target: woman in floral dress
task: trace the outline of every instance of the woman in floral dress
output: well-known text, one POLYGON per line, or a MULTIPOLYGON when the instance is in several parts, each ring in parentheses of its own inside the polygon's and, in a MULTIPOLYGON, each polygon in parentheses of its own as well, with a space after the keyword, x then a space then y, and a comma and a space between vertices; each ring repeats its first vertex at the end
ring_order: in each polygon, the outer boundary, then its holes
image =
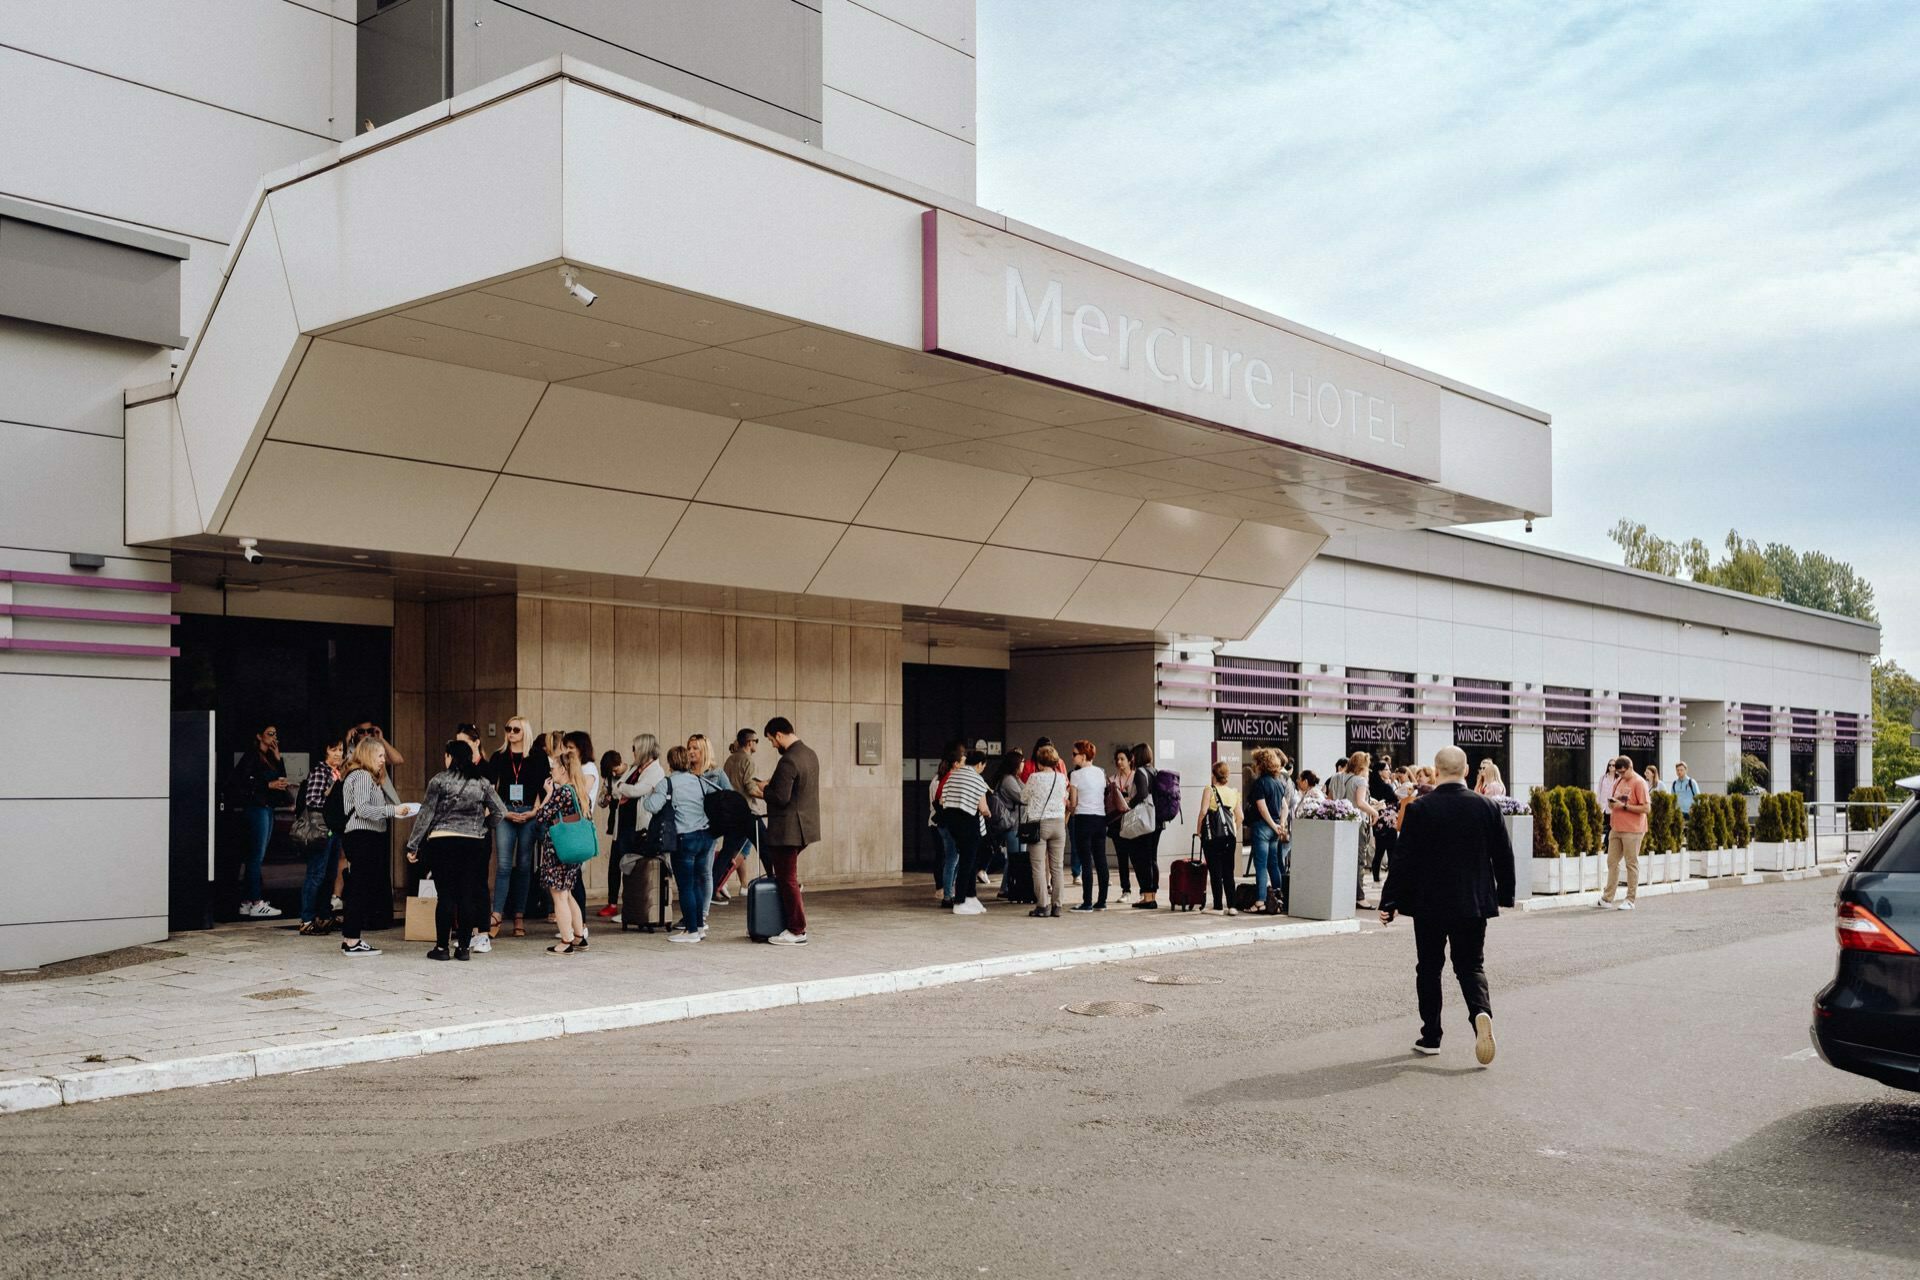
POLYGON ((581 867, 561 862, 556 854, 551 833, 554 824, 579 814, 591 821, 587 808, 591 791, 577 748, 566 744, 550 757, 551 776, 545 799, 532 820, 540 823, 541 835, 535 862, 535 873, 551 894, 561 941, 546 950, 554 954, 569 954, 589 948, 582 912, 572 892, 581 867))

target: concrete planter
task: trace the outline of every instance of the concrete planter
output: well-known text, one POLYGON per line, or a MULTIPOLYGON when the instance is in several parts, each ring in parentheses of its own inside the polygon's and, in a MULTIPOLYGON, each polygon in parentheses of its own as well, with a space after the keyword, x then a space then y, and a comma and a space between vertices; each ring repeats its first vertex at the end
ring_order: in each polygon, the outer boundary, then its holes
POLYGON ((1794 863, 1790 844, 1786 842, 1765 842, 1755 841, 1748 848, 1753 870, 1778 872, 1793 869, 1794 863))
POLYGON ((1713 850, 1693 851, 1683 856, 1688 859, 1690 875, 1702 878, 1717 878, 1734 874, 1735 850, 1715 849, 1713 850))
POLYGON ((1730 851, 1732 860, 1733 874, 1738 875, 1746 875, 1751 873, 1755 870, 1753 847, 1751 845, 1730 851))
POLYGON ((1559 895, 1579 892, 1579 860, 1574 858, 1530 858, 1531 878, 1531 891, 1533 895, 1559 895))
POLYGON ((1336 920, 1353 918, 1359 851, 1359 825, 1354 821, 1299 820, 1293 825, 1289 885, 1289 916, 1317 920, 1336 920))
POLYGON ((1667 884, 1672 878, 1672 855, 1663 853, 1643 855, 1640 859, 1640 883, 1645 884, 1667 884))
POLYGON ((1579 865, 1581 891, 1599 891, 1603 886, 1603 879, 1605 872, 1605 857, 1598 854, 1587 854, 1574 859, 1579 865))
MULTIPOLYGON (((1507 815, 1503 819, 1514 855, 1516 874, 1515 898, 1517 902, 1531 896, 1535 891, 1532 870, 1529 864, 1535 861, 1530 857, 1533 844, 1533 818, 1529 815, 1507 815)), ((1538 861, 1559 861, 1556 859, 1543 859, 1538 861)))

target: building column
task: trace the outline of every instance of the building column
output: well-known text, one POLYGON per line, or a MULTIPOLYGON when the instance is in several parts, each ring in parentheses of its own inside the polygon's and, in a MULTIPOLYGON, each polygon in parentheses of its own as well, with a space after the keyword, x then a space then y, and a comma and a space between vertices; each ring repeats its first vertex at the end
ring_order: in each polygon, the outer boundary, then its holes
POLYGON ((1590 768, 1593 775, 1589 785, 1597 791, 1600 780, 1606 775, 1608 764, 1620 755, 1620 743, 1618 730, 1613 728, 1604 729, 1596 727, 1591 730, 1590 768))
POLYGON ((1329 776, 1335 759, 1346 755, 1345 702, 1343 688, 1338 682, 1314 679, 1315 675, 1344 676, 1344 668, 1330 668, 1326 672, 1312 673, 1302 670, 1302 686, 1309 711, 1300 715, 1300 757, 1295 766, 1296 777, 1300 770, 1309 769, 1323 780, 1329 776))
POLYGON ((1770 742, 1770 751, 1768 765, 1770 773, 1768 790, 1776 794, 1791 790, 1791 738, 1776 731, 1770 742))
MULTIPOLYGON (((1836 794, 1834 742, 1830 739, 1823 738, 1816 740, 1815 757, 1816 784, 1814 802, 1821 804, 1831 804, 1836 801, 1844 801, 1847 797, 1836 794)), ((1829 809, 1820 811, 1824 819, 1831 822, 1838 813, 1844 818, 1843 811, 1829 809)), ((1840 829, 1845 830, 1844 819, 1840 824, 1840 829)))
POLYGON ((1509 794, 1525 796, 1534 788, 1544 786, 1544 732, 1541 728, 1513 726, 1510 731, 1510 759, 1512 776, 1508 781, 1509 794))
POLYGON ((1703 793, 1722 792, 1738 771, 1739 757, 1739 728, 1728 724, 1729 704, 1723 701, 1682 701, 1683 727, 1678 758, 1688 763, 1690 772, 1703 793))

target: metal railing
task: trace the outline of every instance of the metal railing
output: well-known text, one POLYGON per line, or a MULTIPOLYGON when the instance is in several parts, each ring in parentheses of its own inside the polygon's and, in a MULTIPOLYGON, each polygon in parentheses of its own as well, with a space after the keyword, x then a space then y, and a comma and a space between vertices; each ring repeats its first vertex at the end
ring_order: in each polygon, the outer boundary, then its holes
POLYGON ((1881 828, 1906 802, 1891 800, 1885 802, 1817 801, 1808 803, 1808 831, 1816 867, 1822 862, 1822 838, 1828 841, 1826 862, 1840 862, 1850 867, 1872 842, 1881 828), (1850 810, 1857 809, 1886 810, 1887 817, 1882 823, 1866 830, 1850 830, 1850 810), (1829 811, 1826 820, 1822 821, 1822 811, 1829 811))

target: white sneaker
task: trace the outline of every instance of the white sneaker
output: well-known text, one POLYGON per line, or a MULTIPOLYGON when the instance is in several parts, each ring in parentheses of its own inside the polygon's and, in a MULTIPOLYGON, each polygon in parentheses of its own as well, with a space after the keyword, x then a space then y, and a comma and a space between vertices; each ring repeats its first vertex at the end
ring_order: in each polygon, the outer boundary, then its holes
POLYGON ((986 909, 983 903, 977 898, 970 898, 955 905, 954 914, 970 915, 986 914, 986 909))
POLYGON ((697 932, 683 932, 670 934, 667 941, 671 943, 688 944, 699 943, 703 938, 705 933, 697 932))
POLYGON ((244 914, 261 919, 280 917, 283 913, 263 900, 252 904, 250 908, 242 908, 244 914))
POLYGON ((1635 909, 1635 904, 1632 899, 1628 899, 1619 904, 1618 910, 1630 911, 1635 909))
POLYGON ((1224 914, 1229 917, 1237 916, 1239 913, 1237 909, 1230 906, 1225 909, 1224 914))
POLYGON ((351 945, 342 944, 342 955, 351 956, 368 956, 381 954, 380 950, 370 946, 362 939, 351 945))
POLYGON ((623 914, 617 911, 614 915, 608 918, 610 923, 615 924, 621 924, 623 921, 623 914))
POLYGON ((1595 905, 1596 909, 1609 910, 1614 908, 1616 905, 1604 898, 1596 901, 1595 905))
POLYGON ((492 939, 488 933, 481 932, 474 935, 471 941, 470 948, 472 952, 482 954, 490 953, 492 939))
POLYGON ((336 913, 341 913, 344 909, 343 898, 333 895, 330 899, 331 910, 336 913))
POLYGON ((795 934, 788 930, 783 931, 767 940, 773 945, 805 945, 808 941, 808 934, 795 934))

